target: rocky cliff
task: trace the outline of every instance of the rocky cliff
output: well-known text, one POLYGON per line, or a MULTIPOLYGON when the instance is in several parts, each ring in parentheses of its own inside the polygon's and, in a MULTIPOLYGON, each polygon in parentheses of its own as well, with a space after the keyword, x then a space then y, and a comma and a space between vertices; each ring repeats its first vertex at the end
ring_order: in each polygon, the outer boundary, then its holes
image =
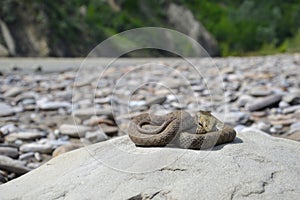
MULTIPOLYGON (((166 2, 155 6, 162 6, 154 9, 151 3, 144 1, 131 5, 132 1, 122 1, 118 2, 112 1, 102 1, 97 3, 92 1, 77 1, 73 4, 65 2, 60 5, 56 2, 30 1, 23 2, 12 0, 0 2, 0 56, 79 56, 83 57, 87 55, 91 49, 107 38, 117 33, 134 28, 146 26, 156 26, 170 28, 184 33, 197 41, 207 50, 210 55, 215 56, 219 55, 219 50, 217 42, 201 23, 196 19, 191 11, 182 5, 166 2), (138 13, 136 17, 132 12, 138 13)), ((146 53, 136 53, 133 55, 144 56, 155 56, 161 53, 146 51, 146 53)), ((175 42, 170 39, 167 43, 175 42)))

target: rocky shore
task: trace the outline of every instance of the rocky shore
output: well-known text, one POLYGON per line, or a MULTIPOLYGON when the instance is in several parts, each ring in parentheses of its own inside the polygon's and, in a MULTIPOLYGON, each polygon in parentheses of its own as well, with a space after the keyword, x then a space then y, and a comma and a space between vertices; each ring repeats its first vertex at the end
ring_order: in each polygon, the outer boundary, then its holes
POLYGON ((215 115, 238 130, 248 127, 259 129, 271 135, 300 141, 300 54, 280 55, 263 57, 200 59, 191 59, 198 67, 193 68, 187 61, 179 59, 120 59, 112 64, 107 68, 108 59, 91 59, 91 64, 80 66, 82 59, 66 62, 62 60, 9 60, 1 60, 0 79, 0 183, 5 183, 22 175, 42 165, 51 159, 65 152, 120 136, 125 135, 130 117, 146 111, 162 113, 178 109, 184 109, 194 114, 198 109, 213 110, 215 115))

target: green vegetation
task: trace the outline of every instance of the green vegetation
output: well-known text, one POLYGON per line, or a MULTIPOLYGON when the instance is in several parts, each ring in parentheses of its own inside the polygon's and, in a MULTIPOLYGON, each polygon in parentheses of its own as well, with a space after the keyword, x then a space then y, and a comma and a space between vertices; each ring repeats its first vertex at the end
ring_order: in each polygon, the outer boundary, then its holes
POLYGON ((291 41, 295 41, 299 39, 300 15, 300 0, 288 0, 284 1, 278 0, 267 1, 251 0, 239 0, 241 1, 226 0, 221 2, 216 0, 206 1, 184 1, 178 0, 192 10, 194 14, 215 37, 220 44, 222 55, 236 55, 255 54, 255 53, 259 54, 274 53, 297 50, 297 44, 299 49, 299 43, 294 45, 291 41))
POLYGON ((283 1, 279 0, 266 1, 252 0, 226 0, 222 1, 212 0, 208 1, 200 0, 166 0, 148 1, 126 0, 115 0, 116 7, 103 0, 77 0, 67 1, 61 0, 55 1, 33 0, 22 1, 14 0, 2 0, 0 3, 0 16, 6 23, 11 24, 16 23, 20 18, 27 17, 33 18, 43 31, 45 30, 53 56, 59 55, 57 49, 65 49, 63 56, 75 56, 82 55, 106 38, 119 32, 134 28, 148 26, 158 26, 172 28, 167 19, 165 11, 167 6, 172 2, 186 7, 192 11, 194 15, 218 41, 221 51, 222 56, 237 55, 248 55, 267 54, 299 51, 300 45, 300 0, 287 0, 283 1))

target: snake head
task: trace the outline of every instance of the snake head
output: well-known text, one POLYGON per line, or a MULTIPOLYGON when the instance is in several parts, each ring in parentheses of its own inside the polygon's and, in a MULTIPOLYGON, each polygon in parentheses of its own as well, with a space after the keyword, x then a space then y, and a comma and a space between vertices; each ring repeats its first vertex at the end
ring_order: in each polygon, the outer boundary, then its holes
POLYGON ((211 111, 203 111, 201 110, 197 112, 195 118, 195 122, 197 126, 197 132, 200 133, 206 133, 215 130, 215 127, 217 120, 211 113, 211 111))

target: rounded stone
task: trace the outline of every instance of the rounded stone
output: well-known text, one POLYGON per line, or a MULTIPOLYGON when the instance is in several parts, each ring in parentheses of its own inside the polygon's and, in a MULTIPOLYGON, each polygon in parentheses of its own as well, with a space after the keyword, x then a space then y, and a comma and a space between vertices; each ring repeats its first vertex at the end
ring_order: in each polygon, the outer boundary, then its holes
POLYGON ((26 143, 28 144, 24 144, 20 146, 20 151, 23 152, 34 152, 47 153, 51 153, 52 151, 52 146, 50 144, 46 144, 32 143, 26 143))

